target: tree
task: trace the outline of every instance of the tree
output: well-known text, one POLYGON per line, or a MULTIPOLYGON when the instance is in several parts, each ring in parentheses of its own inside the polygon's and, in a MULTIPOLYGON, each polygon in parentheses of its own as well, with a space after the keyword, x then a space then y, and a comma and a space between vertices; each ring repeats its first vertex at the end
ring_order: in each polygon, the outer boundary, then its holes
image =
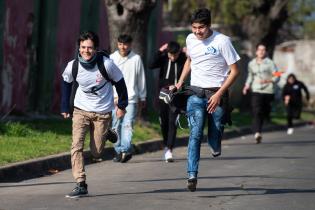
MULTIPOLYGON (((256 1, 257 3, 252 5, 251 14, 242 18, 242 31, 246 37, 250 42, 252 44, 252 48, 261 42, 265 43, 268 48, 269 54, 272 55, 276 44, 277 36, 278 32, 286 21, 288 17, 288 8, 287 6, 290 0, 275 0, 271 1, 256 1)), ((254 49, 251 50, 254 51, 254 49)))
POLYGON ((144 60, 146 50, 147 38, 147 27, 150 13, 156 4, 156 0, 104 0, 107 9, 109 30, 110 44, 111 49, 116 49, 116 41, 119 34, 130 34, 133 38, 133 47, 141 56, 144 60))
POLYGON ((305 34, 295 30, 298 25, 300 29, 305 27, 305 17, 310 16, 315 7, 315 0, 250 0, 252 1, 244 0, 191 0, 187 1, 173 0, 173 8, 171 23, 178 23, 183 24, 184 19, 189 24, 189 17, 196 8, 201 7, 206 7, 211 9, 212 15, 212 22, 217 23, 227 29, 228 35, 237 36, 244 40, 249 40, 253 48, 258 43, 263 42, 268 46, 270 55, 271 55, 277 42, 279 42, 279 32, 284 26, 291 31, 286 33, 296 34, 296 37, 299 37, 297 33, 305 34), (191 8, 188 11, 187 8, 191 8))

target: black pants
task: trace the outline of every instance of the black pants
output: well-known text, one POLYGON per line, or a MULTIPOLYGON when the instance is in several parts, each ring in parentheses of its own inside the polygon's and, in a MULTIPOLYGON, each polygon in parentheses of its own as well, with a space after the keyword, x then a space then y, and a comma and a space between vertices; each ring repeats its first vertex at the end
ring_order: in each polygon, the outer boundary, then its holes
POLYGON ((274 98, 274 94, 254 93, 252 93, 251 100, 252 111, 253 117, 253 131, 256 132, 260 132, 262 131, 262 127, 265 119, 269 119, 270 117, 271 108, 271 104, 274 98))
POLYGON ((170 109, 169 105, 164 103, 162 100, 159 100, 160 112, 160 124, 163 138, 163 142, 164 146, 168 147, 169 149, 173 149, 176 137, 177 126, 176 123, 176 119, 178 115, 178 114, 173 113, 170 109))
POLYGON ((297 103, 293 104, 294 103, 289 103, 289 105, 287 107, 287 122, 288 128, 292 128, 293 126, 293 119, 299 119, 301 114, 302 108, 302 101, 301 103, 297 103))

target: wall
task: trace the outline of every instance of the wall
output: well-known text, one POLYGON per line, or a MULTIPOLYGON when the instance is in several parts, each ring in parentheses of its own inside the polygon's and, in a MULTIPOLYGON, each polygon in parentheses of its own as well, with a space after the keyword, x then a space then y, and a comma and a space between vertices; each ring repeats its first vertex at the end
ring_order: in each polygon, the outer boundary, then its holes
POLYGON ((105 6, 103 0, 57 0, 53 1, 31 0, 0 0, 0 67, 1 71, 0 78, 0 117, 8 113, 14 114, 59 112, 60 92, 61 74, 66 65, 76 54, 77 50, 76 41, 80 32, 84 30, 92 30, 98 33, 101 38, 100 45, 101 48, 107 49, 109 45, 106 14, 105 6))
POLYGON ((299 40, 293 41, 283 43, 277 46, 275 50, 273 58, 279 69, 284 72, 281 81, 280 85, 284 85, 288 74, 292 73, 296 74, 297 78, 305 83, 308 87, 313 96, 315 93, 315 40, 299 40))

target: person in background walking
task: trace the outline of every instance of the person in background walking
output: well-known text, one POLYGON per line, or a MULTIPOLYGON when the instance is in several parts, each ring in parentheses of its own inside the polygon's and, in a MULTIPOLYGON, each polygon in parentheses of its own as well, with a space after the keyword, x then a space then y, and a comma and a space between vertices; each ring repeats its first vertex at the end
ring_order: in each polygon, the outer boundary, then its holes
POLYGON ((255 134, 254 137, 257 143, 261 143, 262 135, 262 130, 264 119, 269 118, 271 110, 271 104, 274 98, 275 88, 275 84, 280 80, 276 73, 278 70, 275 64, 271 59, 267 57, 267 53, 266 46, 260 43, 256 47, 256 58, 250 61, 248 65, 248 75, 242 92, 245 96, 251 89, 251 105, 253 117, 253 130, 255 134))
MULTIPOLYGON (((117 47, 119 48, 109 56, 119 68, 121 71, 125 80, 128 92, 128 105, 126 108, 126 114, 121 118, 117 118, 114 114, 112 125, 113 129, 118 133, 118 140, 114 147, 116 152, 116 154, 113 160, 115 162, 119 162, 124 163, 128 161, 132 158, 132 149, 131 144, 133 132, 133 128, 134 124, 137 114, 137 110, 140 110, 146 106, 146 85, 145 74, 143 64, 140 56, 134 52, 133 52, 131 48, 132 44, 132 37, 129 35, 123 34, 118 37, 117 47)), ((117 96, 116 91, 114 91, 115 100, 116 102, 117 96)))
MULTIPOLYGON (((169 86, 176 85, 181 74, 184 64, 186 60, 186 56, 184 52, 182 52, 180 45, 176 41, 172 41, 163 45, 162 45, 156 54, 152 62, 150 63, 149 68, 154 69, 159 68, 159 90, 164 89, 169 89, 169 86)), ((163 138, 164 150, 164 158, 166 162, 173 162, 173 150, 176 137, 177 126, 177 122, 179 115, 171 110, 169 105, 164 102, 163 100, 159 100, 159 117, 162 134, 163 138)))
POLYGON ((308 90, 304 83, 298 80, 294 74, 289 74, 287 78, 287 81, 283 89, 282 94, 287 113, 287 127, 288 125, 287 134, 289 135, 293 134, 294 131, 293 126, 293 119, 299 119, 302 109, 303 105, 302 96, 302 90, 303 90, 306 96, 307 101, 309 101, 310 97, 309 91, 308 90))

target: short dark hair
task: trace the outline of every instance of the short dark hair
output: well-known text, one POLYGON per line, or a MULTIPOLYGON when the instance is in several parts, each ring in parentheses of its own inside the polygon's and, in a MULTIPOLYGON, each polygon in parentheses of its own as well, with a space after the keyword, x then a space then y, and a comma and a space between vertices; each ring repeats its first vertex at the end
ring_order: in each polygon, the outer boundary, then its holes
POLYGON ((191 24, 196 23, 204 24, 206 25, 210 25, 211 23, 211 13, 209 9, 205 8, 202 8, 197 10, 192 14, 191 19, 191 24))
POLYGON ((264 46, 266 49, 267 51, 267 45, 265 43, 261 42, 257 43, 259 44, 256 44, 256 48, 255 49, 257 50, 259 46, 264 46))
POLYGON ((80 46, 80 44, 81 42, 89 39, 93 42, 94 46, 94 48, 98 48, 99 44, 99 39, 98 37, 94 32, 90 31, 85 31, 81 33, 77 41, 78 46, 80 46))
POLYGON ((117 40, 119 41, 117 42, 124 43, 131 43, 132 41, 132 37, 130 35, 126 34, 122 34, 120 35, 119 35, 117 40))
POLYGON ((175 54, 179 52, 180 51, 180 47, 179 43, 178 43, 175 41, 170 41, 167 46, 167 52, 173 54, 175 54))

